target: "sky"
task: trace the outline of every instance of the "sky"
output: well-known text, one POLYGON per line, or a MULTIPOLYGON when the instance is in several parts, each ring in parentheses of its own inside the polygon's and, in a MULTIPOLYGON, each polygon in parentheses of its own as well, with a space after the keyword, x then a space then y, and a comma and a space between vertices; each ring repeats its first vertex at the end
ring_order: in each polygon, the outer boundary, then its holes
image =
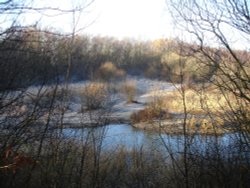
MULTIPOLYGON (((147 40, 150 39, 156 39, 171 36, 170 24, 171 25, 166 5, 165 0, 95 0, 92 4, 81 13, 77 29, 84 28, 81 32, 85 34, 107 36, 112 36, 120 39, 125 38, 131 38, 147 40)), ((72 32, 72 14, 68 14, 57 16, 50 16, 50 17, 33 14, 32 15, 26 16, 23 21, 28 23, 37 20, 41 20, 40 24, 44 27, 53 28, 60 31, 67 32, 72 32)), ((44 0, 38 2, 37 6, 48 6, 56 8, 68 9, 77 5, 77 1, 71 0, 44 0)), ((80 6, 84 6, 84 0, 81 0, 80 6)))
POLYGON ((109 35, 114 36, 119 38, 130 37, 144 39, 154 39, 163 37, 168 35, 168 25, 169 19, 167 13, 166 7, 165 0, 97 0, 95 3, 96 8, 96 12, 99 13, 98 17, 95 23, 90 27, 85 30, 88 32, 103 35, 109 35))
MULTIPOLYGON (((129 38, 143 40, 152 40, 162 38, 174 38, 178 37, 180 39, 188 42, 192 42, 196 40, 194 36, 190 35, 187 31, 179 29, 173 24, 171 17, 167 8, 166 0, 95 0, 80 13, 76 13, 76 18, 79 18, 76 29, 79 33, 94 36, 98 35, 101 36, 108 36, 120 39, 129 38)), ((72 12, 63 14, 57 11, 47 11, 45 12, 40 12, 32 11, 28 14, 24 14, 18 21, 22 24, 24 23, 28 25, 38 21, 38 25, 42 28, 48 28, 56 31, 69 33, 72 32, 72 21, 73 19, 72 12)), ((85 7, 91 0, 25 0, 35 3, 31 6, 38 7, 49 7, 67 10, 77 7, 85 7)), ((232 39, 235 48, 244 49, 248 46, 248 42, 242 42, 242 38, 245 39, 237 33, 225 27, 224 29, 229 39, 232 39)), ((208 45, 216 47, 217 45, 217 41, 207 33, 206 38, 208 42, 208 45)), ((0 28, 6 23, 3 16, 0 19, 0 28)))

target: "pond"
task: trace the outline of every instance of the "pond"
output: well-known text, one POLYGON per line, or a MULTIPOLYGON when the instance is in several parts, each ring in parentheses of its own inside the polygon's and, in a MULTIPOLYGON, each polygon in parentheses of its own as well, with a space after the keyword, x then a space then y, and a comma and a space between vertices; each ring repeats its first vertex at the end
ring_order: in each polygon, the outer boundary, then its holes
POLYGON ((65 137, 73 139, 85 141, 88 137, 90 140, 94 138, 96 143, 100 144, 104 149, 115 149, 119 147, 125 147, 126 149, 141 148, 147 149, 147 148, 159 150, 166 150, 174 152, 183 152, 184 142, 188 143, 190 147, 189 149, 193 151, 202 152, 207 152, 216 149, 214 146, 222 148, 224 152, 230 152, 230 154, 237 154, 237 142, 239 135, 234 133, 230 134, 226 134, 219 136, 205 135, 194 135, 185 137, 182 135, 173 135, 154 133, 136 129, 131 126, 127 124, 113 124, 102 127, 78 129, 76 128, 68 128, 63 131, 65 137))

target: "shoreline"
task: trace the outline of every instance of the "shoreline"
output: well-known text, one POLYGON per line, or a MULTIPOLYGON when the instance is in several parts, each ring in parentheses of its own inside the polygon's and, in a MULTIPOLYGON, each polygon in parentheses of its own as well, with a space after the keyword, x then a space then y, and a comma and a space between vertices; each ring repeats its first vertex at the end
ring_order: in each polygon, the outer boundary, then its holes
MULTIPOLYGON (((137 129, 151 132, 162 133, 170 135, 184 135, 183 122, 180 122, 180 120, 177 122, 170 121, 166 120, 160 121, 154 120, 156 121, 146 122, 142 122, 134 124, 131 124, 131 126, 137 129)), ((221 136, 228 133, 231 133, 232 131, 227 130, 223 128, 218 128, 206 130, 198 129, 200 128, 193 129, 189 127, 187 127, 185 135, 193 135, 197 134, 202 135, 216 135, 221 136)))
MULTIPOLYGON (((68 121, 64 122, 63 127, 64 128, 75 128, 73 129, 82 128, 96 128, 106 126, 112 124, 127 124, 132 127, 139 130, 160 133, 175 135, 183 135, 184 131, 183 130, 183 118, 180 118, 180 114, 176 115, 179 117, 175 117, 171 119, 153 120, 145 122, 133 123, 131 121, 129 116, 123 116, 122 118, 121 113, 118 117, 116 113, 112 114, 112 113, 108 116, 103 117, 101 123, 100 122, 91 122, 85 121, 73 123, 72 121, 68 121)), ((210 128, 205 128, 207 129, 202 128, 201 122, 192 123, 193 125, 194 126, 190 126, 193 115, 189 115, 187 119, 187 125, 186 134, 189 135, 199 134, 202 135, 222 135, 233 132, 232 130, 228 129, 227 129, 223 126, 218 127, 210 125, 210 128)))

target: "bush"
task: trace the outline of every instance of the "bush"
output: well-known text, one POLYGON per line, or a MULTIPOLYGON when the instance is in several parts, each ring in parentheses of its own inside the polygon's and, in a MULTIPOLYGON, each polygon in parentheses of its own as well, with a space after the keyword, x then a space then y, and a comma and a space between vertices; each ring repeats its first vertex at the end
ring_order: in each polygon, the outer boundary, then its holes
POLYGON ((148 107, 144 109, 132 114, 131 117, 131 119, 132 123, 147 122, 149 122, 158 119, 168 119, 172 118, 171 114, 169 112, 165 107, 164 109, 164 102, 162 97, 155 97, 153 101, 151 102, 150 103, 148 107))
POLYGON ((134 100, 136 93, 136 86, 135 82, 131 81, 127 81, 124 83, 123 84, 121 88, 122 93, 126 95, 127 101, 128 103, 132 103, 134 100))
POLYGON ((83 103, 87 110, 93 110, 106 107, 108 94, 107 90, 107 86, 105 84, 101 83, 89 83, 83 88, 83 92, 81 93, 82 97, 82 99, 83 103))
POLYGON ((96 70, 95 77, 99 80, 100 80, 108 82, 114 81, 121 80, 125 78, 125 71, 116 67, 112 62, 107 62, 103 64, 102 64, 97 71, 96 70))
POLYGON ((132 114, 130 118, 132 122, 132 123, 149 122, 158 119, 167 119, 171 118, 171 114, 166 110, 160 109, 162 110, 156 110, 152 108, 148 107, 144 109, 139 111, 132 114))

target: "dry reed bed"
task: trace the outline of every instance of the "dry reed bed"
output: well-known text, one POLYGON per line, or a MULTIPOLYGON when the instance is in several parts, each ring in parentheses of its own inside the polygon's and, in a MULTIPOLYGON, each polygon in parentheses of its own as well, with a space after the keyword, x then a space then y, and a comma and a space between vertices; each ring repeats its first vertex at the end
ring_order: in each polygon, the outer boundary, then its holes
POLYGON ((169 134, 183 134, 185 125, 186 134, 222 134, 234 131, 228 122, 232 122, 229 119, 233 111, 235 111, 242 106, 238 99, 229 94, 225 95, 215 88, 210 87, 204 90, 197 90, 189 88, 181 92, 180 88, 173 91, 160 92, 156 91, 149 93, 154 98, 147 108, 141 111, 135 113, 131 116, 132 124, 134 127, 145 130, 163 132, 169 134))

